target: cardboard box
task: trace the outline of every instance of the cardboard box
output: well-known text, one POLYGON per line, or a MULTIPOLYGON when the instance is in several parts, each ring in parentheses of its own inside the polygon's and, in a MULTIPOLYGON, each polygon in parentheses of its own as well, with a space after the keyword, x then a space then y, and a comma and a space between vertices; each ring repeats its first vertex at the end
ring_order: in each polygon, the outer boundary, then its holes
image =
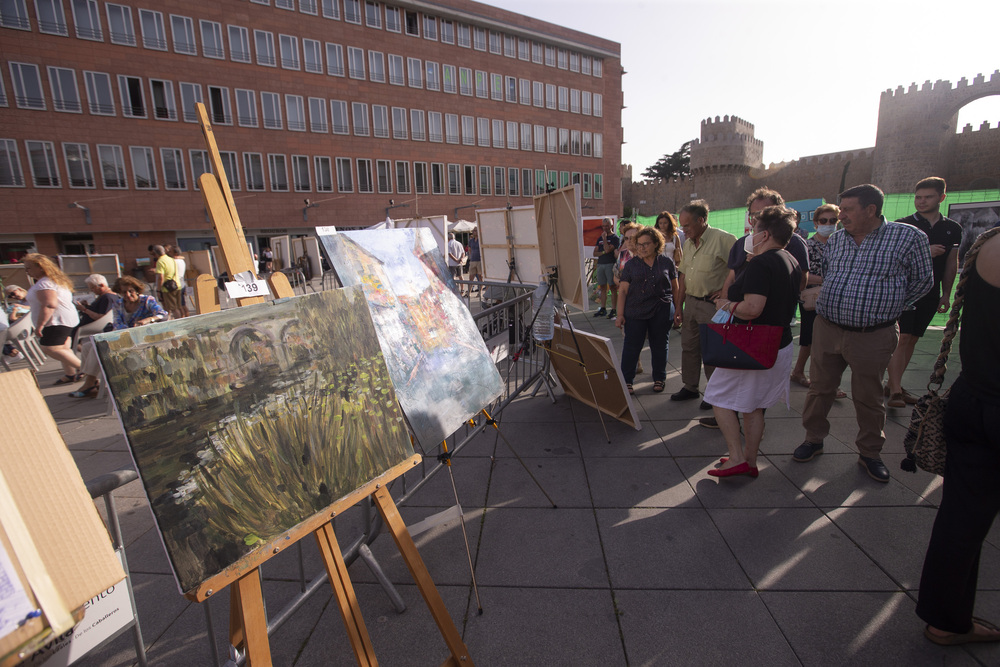
POLYGON ((5 587, 0 587, 0 592, 15 600, 19 583, 31 612, 14 624, 7 623, 0 634, 0 666, 15 665, 20 661, 18 654, 25 647, 63 633, 81 618, 85 604, 94 597, 121 581, 125 575, 104 525, 31 373, 27 369, 0 374, 0 399, 17 418, 5 420, 3 436, 0 440, 0 541, 10 561, 5 587))

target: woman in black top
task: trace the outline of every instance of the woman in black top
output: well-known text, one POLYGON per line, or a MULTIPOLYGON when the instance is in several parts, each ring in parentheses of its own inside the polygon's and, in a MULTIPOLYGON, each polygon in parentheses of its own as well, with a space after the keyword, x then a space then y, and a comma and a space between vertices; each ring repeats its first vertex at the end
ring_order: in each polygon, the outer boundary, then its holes
POLYGON ((622 372, 630 394, 640 352, 647 336, 649 340, 652 366, 653 392, 663 392, 666 375, 668 338, 673 322, 673 312, 678 290, 677 271, 672 259, 660 254, 664 243, 663 235, 654 228, 644 228, 637 233, 634 240, 636 254, 621 270, 618 292, 616 326, 624 329, 625 338, 621 361, 622 372))
POLYGON ((962 277, 964 300, 961 316, 960 354, 962 371, 952 386, 944 418, 944 433, 948 444, 941 503, 934 524, 922 572, 916 614, 927 623, 923 634, 932 642, 942 645, 1000 641, 1000 627, 973 616, 982 545, 1000 510, 1000 359, 996 348, 1000 330, 1000 235, 991 235, 971 249, 962 277))
POLYGON ((794 257, 784 249, 794 232, 795 211, 781 206, 769 206, 761 211, 755 220, 753 232, 746 237, 746 249, 751 258, 743 272, 730 287, 727 295, 716 300, 716 307, 732 314, 736 323, 745 323, 752 320, 755 324, 781 326, 783 330, 777 360, 772 368, 765 370, 743 370, 716 368, 709 382, 703 398, 713 406, 715 417, 726 440, 730 456, 723 458, 719 468, 708 471, 709 475, 719 477, 741 475, 758 476, 756 460, 764 425, 764 410, 782 401, 788 405, 789 387, 788 379, 793 361, 791 325, 797 303, 803 273, 794 257), (742 413, 745 446, 741 440, 741 428, 737 413, 742 413))

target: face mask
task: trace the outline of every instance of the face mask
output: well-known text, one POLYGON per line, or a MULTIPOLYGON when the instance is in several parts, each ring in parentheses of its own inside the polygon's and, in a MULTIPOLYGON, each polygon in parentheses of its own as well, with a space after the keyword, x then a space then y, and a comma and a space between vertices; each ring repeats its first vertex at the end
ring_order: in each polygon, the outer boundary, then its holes
POLYGON ((755 236, 751 233, 745 237, 744 244, 744 248, 745 252, 749 255, 754 254, 754 249, 755 245, 753 242, 753 236, 755 236))
POLYGON ((836 225, 831 225, 827 224, 825 225, 817 225, 816 230, 818 234, 825 237, 829 237, 836 229, 836 225))

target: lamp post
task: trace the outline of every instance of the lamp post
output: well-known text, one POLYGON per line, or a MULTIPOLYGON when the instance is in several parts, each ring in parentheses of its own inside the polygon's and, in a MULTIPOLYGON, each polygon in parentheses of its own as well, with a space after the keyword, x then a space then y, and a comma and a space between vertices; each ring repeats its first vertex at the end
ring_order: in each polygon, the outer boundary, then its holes
POLYGON ((87 225, 92 225, 92 220, 89 208, 78 203, 74 201, 69 204, 67 208, 74 209, 79 209, 83 211, 85 216, 85 221, 87 225))

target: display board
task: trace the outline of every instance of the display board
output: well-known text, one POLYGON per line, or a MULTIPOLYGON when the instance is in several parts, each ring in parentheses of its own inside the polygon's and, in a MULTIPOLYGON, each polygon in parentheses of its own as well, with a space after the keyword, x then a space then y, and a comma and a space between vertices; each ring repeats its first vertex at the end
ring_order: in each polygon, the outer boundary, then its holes
POLYGON ((640 431, 641 425, 632 398, 629 394, 620 368, 619 357, 610 338, 570 329, 561 325, 556 325, 550 349, 547 350, 554 371, 566 394, 640 431))
POLYGON ((486 280, 532 284, 539 281, 542 269, 538 246, 538 233, 535 222, 535 209, 533 205, 508 208, 476 210, 479 232, 483 274, 486 280), (514 272, 509 268, 512 259, 514 264, 514 272))
POLYGON ((443 260, 447 257, 447 245, 449 228, 449 224, 447 216, 442 215, 432 216, 406 219, 406 218, 393 220, 393 227, 397 229, 415 229, 424 228, 430 230, 435 244, 443 260))
POLYGON ((557 267, 559 294, 564 302, 586 312, 588 305, 584 257, 582 244, 583 232, 579 185, 573 185, 534 197, 535 217, 541 268, 547 273, 551 267, 557 267))
POLYGON ((181 592, 187 592, 225 569, 241 570, 241 560, 292 531, 297 525, 414 454, 361 288, 347 288, 317 293, 102 334, 95 337, 99 359, 181 592))
POLYGON ((494 400, 503 391, 501 378, 470 312, 458 295, 454 281, 437 250, 430 230, 421 228, 349 231, 330 234, 317 231, 340 282, 345 285, 363 285, 391 378, 404 413, 417 440, 427 448, 433 448, 494 400))
POLYGON ((59 268, 73 281, 73 292, 85 292, 89 290, 85 282, 86 278, 93 274, 99 274, 105 277, 109 285, 113 285, 121 274, 120 267, 117 254, 93 254, 89 255, 58 255, 59 268))

